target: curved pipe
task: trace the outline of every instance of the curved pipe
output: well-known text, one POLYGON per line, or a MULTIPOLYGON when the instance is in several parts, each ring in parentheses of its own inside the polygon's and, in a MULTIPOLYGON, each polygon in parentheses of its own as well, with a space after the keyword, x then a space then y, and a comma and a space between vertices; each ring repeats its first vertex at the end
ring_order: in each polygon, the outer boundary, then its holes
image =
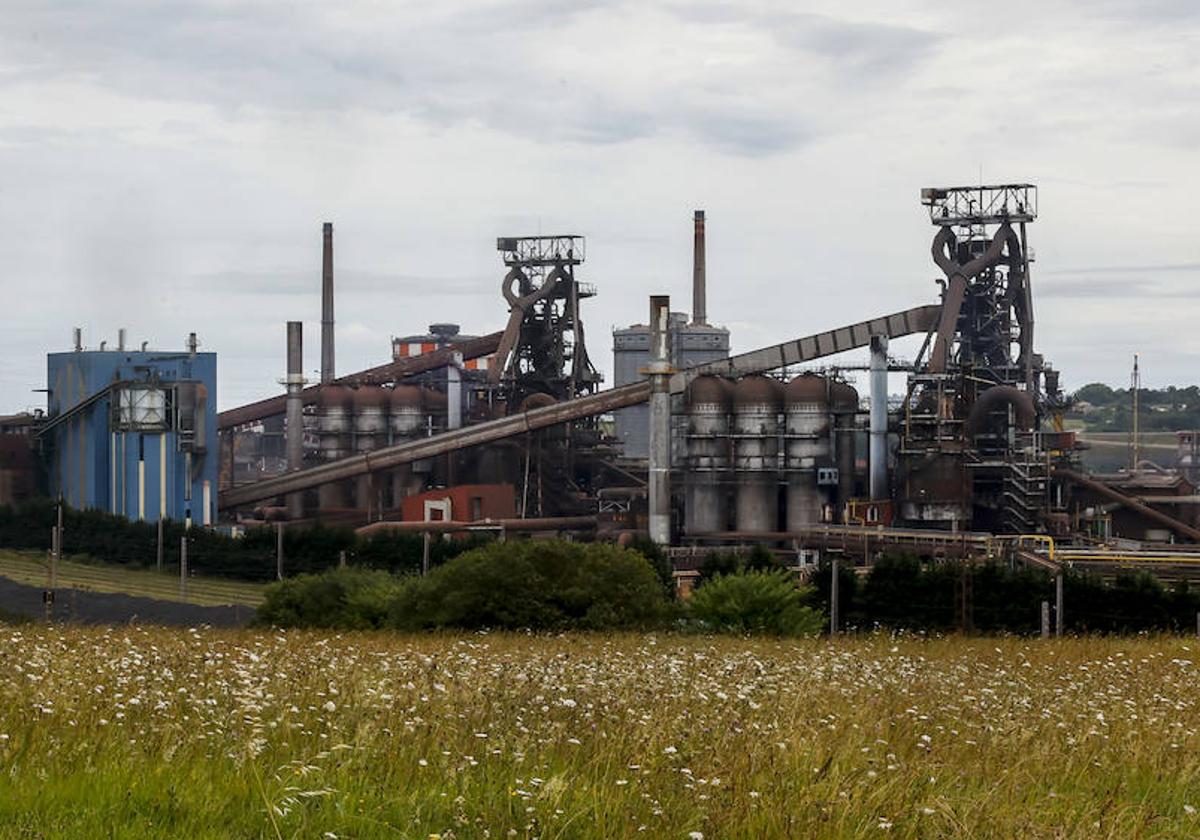
POLYGON ((560 265, 546 276, 539 288, 524 296, 517 295, 511 287, 517 280, 528 280, 525 274, 518 265, 511 269, 502 280, 502 294, 510 305, 510 316, 495 355, 495 360, 488 373, 489 382, 496 384, 508 366, 509 357, 514 349, 527 311, 537 302, 549 296, 557 287, 559 282, 569 277, 560 265))
POLYGON ((943 227, 935 237, 931 249, 933 260, 946 275, 948 283, 928 368, 931 373, 944 373, 948 362, 948 353, 965 296, 968 280, 1003 259, 1006 245, 1013 259, 1020 254, 1020 239, 1006 221, 997 230, 990 244, 984 253, 965 264, 958 263, 953 254, 957 239, 950 227, 943 227))
POLYGON ((983 431, 987 424, 990 414, 996 409, 1006 405, 1012 405, 1018 427, 1026 431, 1032 430, 1036 422, 1036 411, 1032 398, 1026 393, 1008 385, 997 385, 986 390, 974 403, 966 421, 966 431, 969 437, 973 438, 983 431))

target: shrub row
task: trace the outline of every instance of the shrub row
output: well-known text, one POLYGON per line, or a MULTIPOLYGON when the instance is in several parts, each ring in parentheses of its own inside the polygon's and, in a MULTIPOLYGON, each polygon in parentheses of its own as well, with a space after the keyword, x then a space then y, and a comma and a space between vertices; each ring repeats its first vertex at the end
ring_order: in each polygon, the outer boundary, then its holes
POLYGON ((260 621, 269 625, 352 629, 387 628, 409 631, 437 629, 526 629, 539 631, 641 629, 671 626, 744 634, 805 635, 818 633, 825 622, 820 613, 803 604, 808 593, 785 572, 756 572, 718 577, 706 585, 685 611, 667 594, 653 563, 637 551, 601 543, 584 544, 555 541, 493 543, 468 551, 422 577, 356 569, 340 569, 271 584, 259 613, 260 621))
MULTIPOLYGON (((424 539, 418 534, 397 533, 358 538, 352 529, 319 527, 284 530, 285 571, 289 575, 319 572, 336 566, 343 550, 350 562, 364 567, 407 573, 421 569, 424 539)), ((157 564, 157 525, 93 510, 78 510, 64 508, 64 553, 104 562, 149 568, 157 564)), ((270 527, 253 527, 237 538, 199 527, 188 532, 188 568, 195 573, 254 581, 272 580, 276 573, 276 531, 270 527)), ((9 548, 48 550, 57 513, 54 502, 42 499, 11 507, 0 507, 0 546, 9 548)), ((430 551, 431 564, 436 565, 487 540, 486 536, 464 539, 431 541, 430 551)), ((181 538, 186 533, 182 523, 167 520, 164 524, 164 565, 178 569, 181 538)))
MULTIPOLYGON (((863 579, 851 567, 839 566, 839 613, 846 627, 865 629, 880 627, 936 632, 954 631, 962 627, 962 598, 967 593, 971 629, 984 633, 1037 634, 1040 630, 1041 602, 1055 603, 1054 576, 1040 570, 1014 569, 998 564, 967 566, 950 562, 924 562, 912 557, 893 557, 880 559, 863 579)), ((1147 573, 1123 573, 1111 581, 1069 570, 1064 577, 1064 613, 1066 630, 1077 633, 1195 632, 1200 603, 1200 592, 1182 581, 1168 588, 1147 573)), ((828 612, 830 597, 830 568, 825 564, 814 574, 815 603, 828 612)))

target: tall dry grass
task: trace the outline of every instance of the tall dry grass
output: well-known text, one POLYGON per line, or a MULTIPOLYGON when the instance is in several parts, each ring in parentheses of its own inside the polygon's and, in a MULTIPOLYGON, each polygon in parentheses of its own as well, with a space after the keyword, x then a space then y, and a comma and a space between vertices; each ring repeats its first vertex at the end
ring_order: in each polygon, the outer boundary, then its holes
POLYGON ((792 642, 629 635, 556 637, 343 635, 122 628, 6 627, 0 638, 0 837, 530 838, 609 837, 1195 837, 1200 831, 1200 717, 1194 643, 1180 638, 1028 640, 865 638, 792 642))

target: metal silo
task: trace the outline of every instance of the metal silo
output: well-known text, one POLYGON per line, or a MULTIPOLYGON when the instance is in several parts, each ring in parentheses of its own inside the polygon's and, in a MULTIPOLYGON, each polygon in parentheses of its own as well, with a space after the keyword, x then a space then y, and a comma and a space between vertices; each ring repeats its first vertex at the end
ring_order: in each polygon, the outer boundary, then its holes
MULTIPOLYGON (((377 386, 364 386, 354 390, 352 399, 353 409, 354 449, 357 454, 367 453, 386 446, 389 427, 388 409, 389 395, 384 388, 377 386)), ((366 473, 357 479, 357 507, 378 514, 381 510, 380 489, 376 482, 377 476, 372 473, 366 473)))
MULTIPOLYGON (((322 388, 318 401, 318 425, 320 458, 324 462, 336 461, 351 454, 352 405, 353 395, 349 387, 338 385, 327 385, 322 388)), ((347 482, 339 481, 321 485, 318 491, 320 510, 344 509, 350 506, 347 482)))
POLYGON ((700 376, 690 383, 686 392, 688 426, 687 443, 687 475, 684 525, 686 534, 693 535, 724 531, 728 528, 726 488, 729 465, 729 427, 730 383, 718 376, 700 376))
POLYGON ((813 525, 821 521, 822 508, 827 499, 827 492, 818 483, 818 468, 831 466, 828 382, 824 377, 805 373, 793 379, 784 389, 786 428, 787 515, 787 528, 793 530, 813 525))
POLYGON ((763 376, 756 375, 743 378, 733 387, 734 465, 736 484, 736 530, 748 533, 762 533, 778 530, 778 447, 780 388, 776 381, 763 376))
MULTIPOLYGON (((426 425, 423 390, 414 386, 397 385, 392 389, 389 400, 389 444, 396 444, 419 437, 426 432, 426 425)), ((425 482, 415 476, 412 464, 404 464, 391 472, 391 503, 393 508, 399 508, 402 500, 405 496, 421 492, 425 482)))
POLYGON ((838 471, 838 513, 839 521, 844 521, 844 508, 854 494, 856 481, 857 440, 857 415, 859 407, 859 395, 855 388, 846 383, 834 381, 830 387, 830 406, 834 417, 835 429, 835 448, 838 471))

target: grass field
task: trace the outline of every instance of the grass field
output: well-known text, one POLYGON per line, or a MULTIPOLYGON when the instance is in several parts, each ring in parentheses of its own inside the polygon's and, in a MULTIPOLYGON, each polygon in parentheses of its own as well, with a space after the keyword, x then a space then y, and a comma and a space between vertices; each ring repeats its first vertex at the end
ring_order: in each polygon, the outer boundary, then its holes
MULTIPOLYGON (((262 602, 263 585, 239 581, 193 576, 189 577, 186 596, 181 596, 178 576, 146 569, 109 564, 87 564, 66 559, 58 567, 57 582, 58 588, 73 588, 91 591, 116 593, 206 606, 235 605, 256 606, 262 602)), ((0 550, 0 576, 28 585, 45 587, 47 583, 47 558, 42 552, 0 550)))
POLYGON ((1088 639, 1055 641, 869 638, 791 642, 640 636, 405 636, 25 626, 0 630, 0 836, 156 838, 558 838, 1045 837, 1066 838, 1195 837, 1200 831, 1200 752, 1197 668, 1187 639, 1088 639))

